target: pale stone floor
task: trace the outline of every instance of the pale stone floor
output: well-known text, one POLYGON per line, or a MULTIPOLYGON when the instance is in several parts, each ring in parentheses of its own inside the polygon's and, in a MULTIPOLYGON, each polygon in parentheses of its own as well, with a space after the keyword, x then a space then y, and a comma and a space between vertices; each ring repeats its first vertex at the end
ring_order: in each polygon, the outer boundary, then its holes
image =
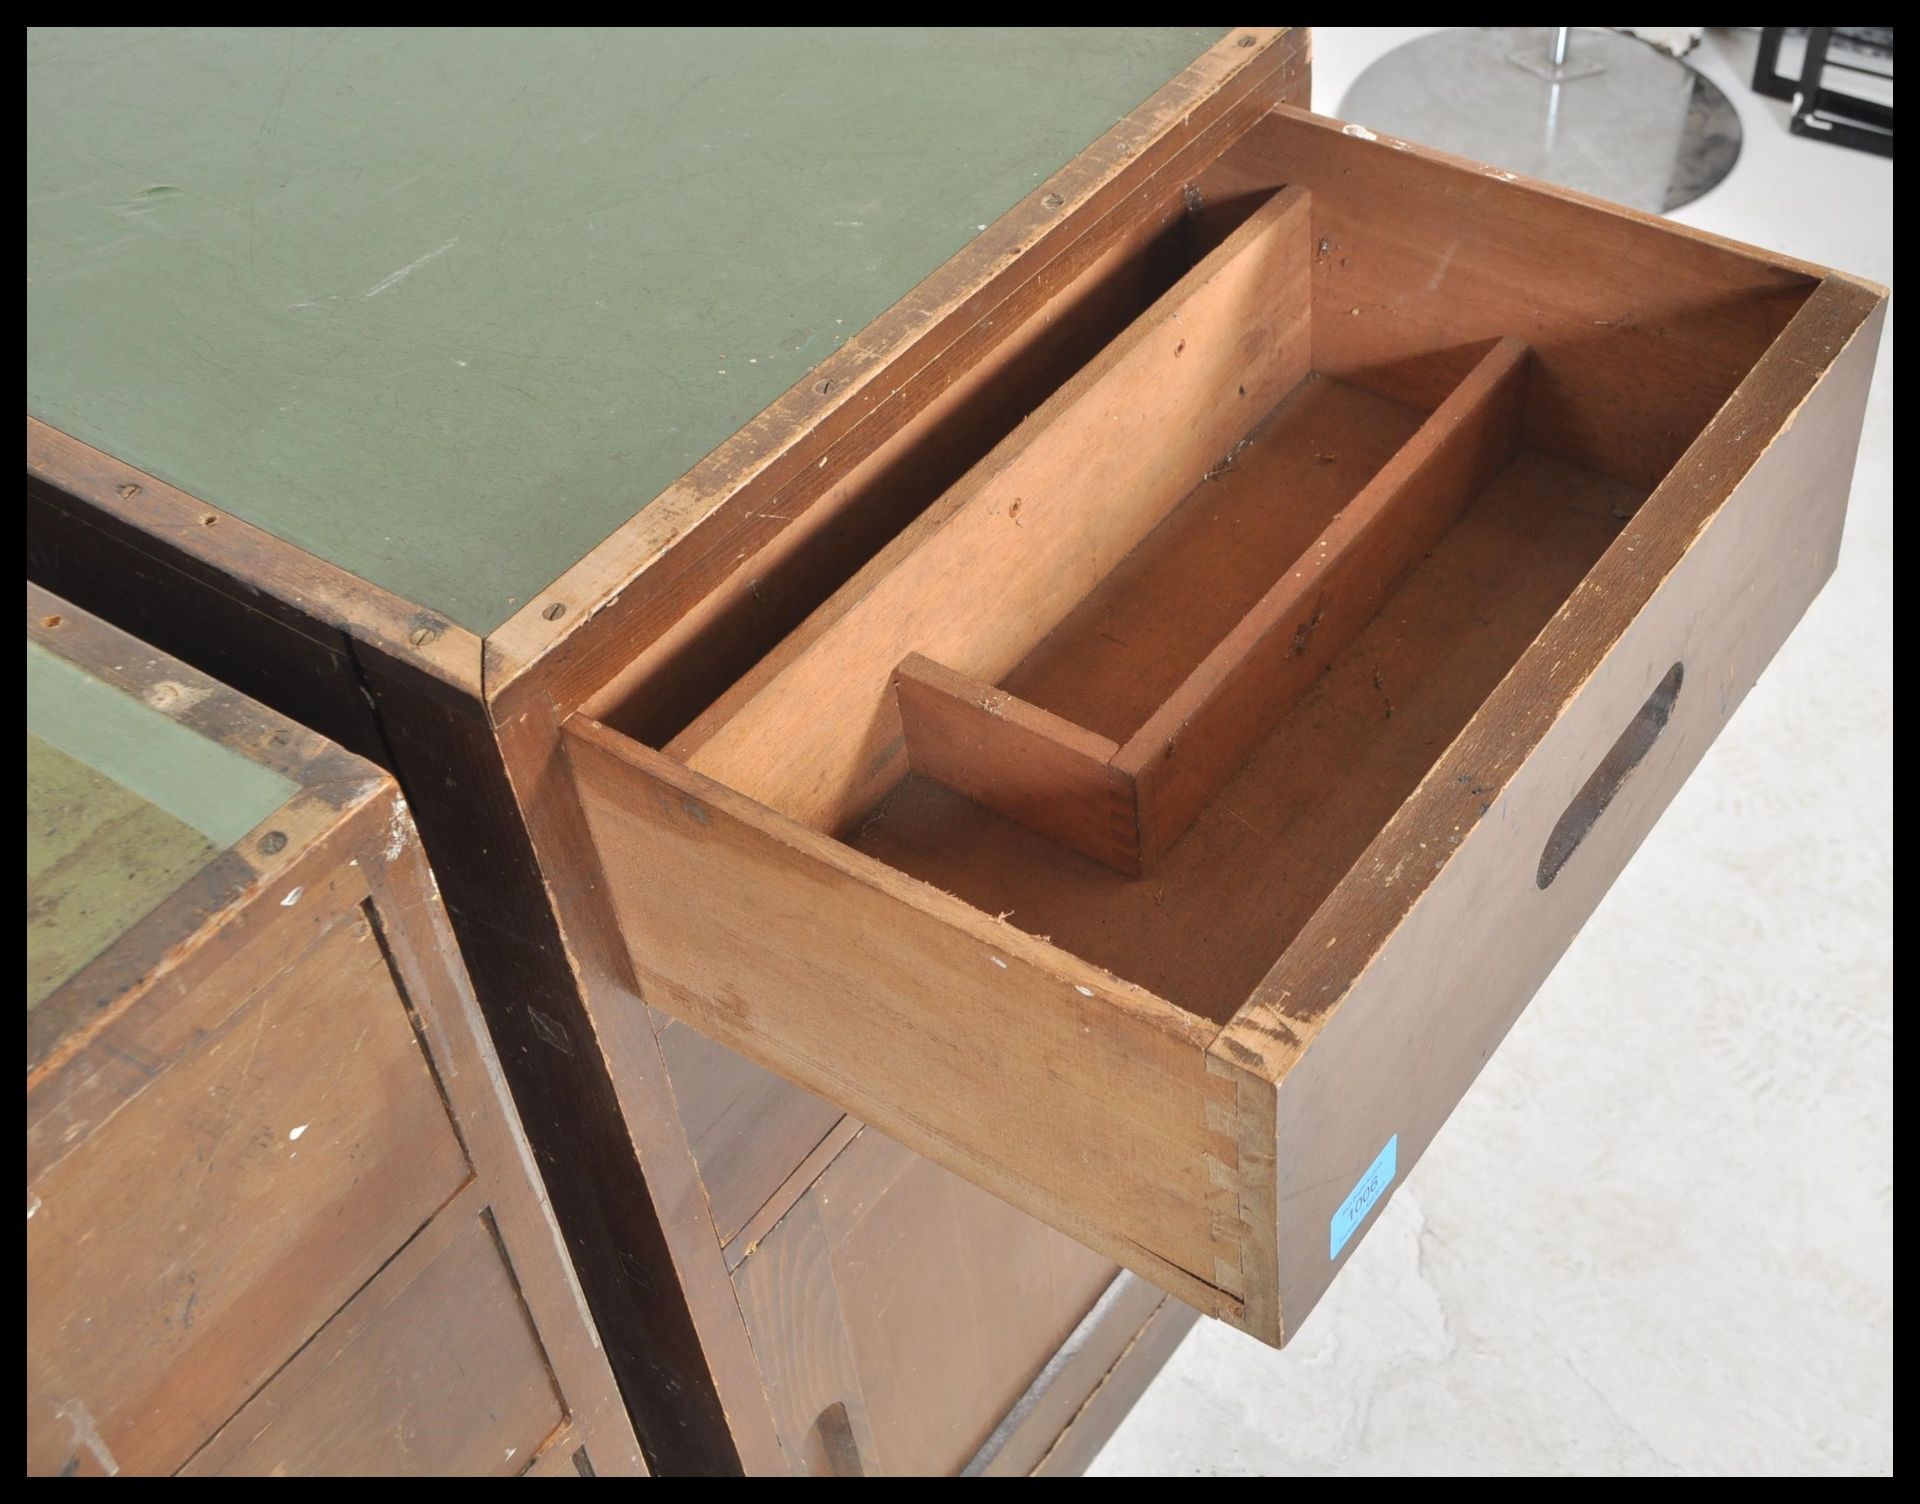
MULTIPOLYGON (((1838 572, 1289 1349, 1278 1354, 1215 1322, 1196 1328, 1096 1462, 1095 1474, 1872 1474, 1892 1471, 1891 829, 1892 321, 1888 319, 1838 572)), ((1715 31, 1693 59, 1730 93, 1745 123, 1745 153, 1730 179, 1675 218, 1890 283, 1892 171, 1886 160, 1789 137, 1783 108, 1746 88, 1750 39, 1715 31)), ((1417 30, 1319 28, 1315 103, 1334 111, 1355 74, 1417 30)))

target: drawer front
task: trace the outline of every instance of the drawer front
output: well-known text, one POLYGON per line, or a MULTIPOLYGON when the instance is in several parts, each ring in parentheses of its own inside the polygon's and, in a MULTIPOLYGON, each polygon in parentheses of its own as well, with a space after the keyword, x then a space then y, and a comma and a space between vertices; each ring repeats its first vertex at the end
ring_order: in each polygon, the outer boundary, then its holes
POLYGON ((1359 863, 1350 882, 1314 919, 1214 1047, 1215 1070, 1235 1080, 1240 1162, 1256 1198, 1245 1203, 1248 1325, 1288 1337, 1350 1255, 1373 1211, 1422 1152, 1833 571, 1877 338, 1878 313, 1861 328, 1855 301, 1816 296, 1802 315, 1813 372, 1769 362, 1761 389, 1735 396, 1715 426, 1746 441, 1732 493, 1714 503, 1725 472, 1684 463, 1672 478, 1674 517, 1650 502, 1359 863), (1791 403, 1786 432, 1766 410, 1791 403), (1394 1168, 1376 1190, 1368 1178, 1389 1159, 1394 1168))
POLYGON ((487 1215, 470 1194, 448 1209, 334 1318, 182 1471, 189 1476, 315 1476, 424 1477, 515 1476, 524 1472, 565 1417, 541 1347, 487 1215))
POLYGON ((1113 1264, 873 1131, 860 1134, 743 1262, 734 1280, 793 1472, 817 1476, 938 1476, 959 1473, 1112 1280, 1113 1264))
POLYGON ((732 1244, 845 1116, 840 1109, 764 1070, 680 1021, 660 1015, 658 1039, 676 1104, 699 1174, 720 1243, 732 1244))
POLYGON ((28 1471, 167 1472, 178 1466, 324 1324, 467 1180, 468 1168, 377 941, 357 910, 30 1187, 28 1231, 28 1471))
POLYGON ((1231 226, 1185 277, 695 721, 657 750, 616 729, 611 700, 567 722, 568 755, 605 886, 647 1001, 1209 1312, 1277 1344, 1291 1336, 1832 569, 1879 326, 1877 289, 1284 110, 1203 175, 1188 199, 1231 226), (1283 530, 1262 520, 1274 497, 1298 501, 1283 530))

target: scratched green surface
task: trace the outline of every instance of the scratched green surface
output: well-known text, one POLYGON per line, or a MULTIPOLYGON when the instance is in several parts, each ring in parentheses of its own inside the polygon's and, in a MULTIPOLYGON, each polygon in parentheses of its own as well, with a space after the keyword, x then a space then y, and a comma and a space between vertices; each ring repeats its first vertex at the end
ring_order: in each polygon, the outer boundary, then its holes
POLYGON ((27 726, 26 777, 27 1007, 36 1005, 298 791, 295 783, 184 726, 30 642, 26 651, 27 726))
POLYGON ((477 632, 488 631, 1204 49, 1221 28, 722 30, 34 31, 28 37, 28 391, 33 414, 477 632))

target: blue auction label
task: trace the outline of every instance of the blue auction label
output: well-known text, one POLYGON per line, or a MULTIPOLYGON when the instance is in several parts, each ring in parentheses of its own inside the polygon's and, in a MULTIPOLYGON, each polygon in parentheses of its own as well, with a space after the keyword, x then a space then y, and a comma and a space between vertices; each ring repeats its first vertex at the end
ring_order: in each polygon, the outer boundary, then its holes
POLYGON ((1394 1180, 1397 1168, 1397 1134, 1392 1136, 1333 1215, 1330 1222, 1330 1259, 1337 1258, 1346 1244, 1394 1180))

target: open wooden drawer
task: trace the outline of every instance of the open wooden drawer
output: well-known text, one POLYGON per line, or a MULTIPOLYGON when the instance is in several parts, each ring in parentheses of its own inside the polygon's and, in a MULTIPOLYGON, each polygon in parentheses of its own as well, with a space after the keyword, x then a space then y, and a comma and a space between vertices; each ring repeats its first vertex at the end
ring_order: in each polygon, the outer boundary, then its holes
MULTIPOLYGON (((1836 551, 1884 293, 1859 282, 1284 109, 1175 188, 1185 275, 1139 279, 1141 305, 1039 408, 877 550, 848 544, 839 588, 686 723, 640 738, 648 671, 629 672, 567 724, 571 765, 608 893, 646 998, 1123 1262, 1188 1301, 1278 1344, 1292 1334, 1824 580, 1836 551)), ((1111 317, 1111 302, 1067 290, 1033 320, 1111 317)))

